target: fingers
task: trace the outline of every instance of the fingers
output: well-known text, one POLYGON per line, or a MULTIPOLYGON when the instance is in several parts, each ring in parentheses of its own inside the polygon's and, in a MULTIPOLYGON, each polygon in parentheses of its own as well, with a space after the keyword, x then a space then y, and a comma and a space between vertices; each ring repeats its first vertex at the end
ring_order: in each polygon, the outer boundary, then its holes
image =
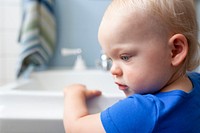
POLYGON ((65 96, 69 94, 74 94, 78 96, 79 95, 84 95, 86 99, 88 99, 99 96, 101 95, 101 91, 97 90, 88 90, 85 85, 81 84, 74 84, 67 86, 64 90, 64 92, 65 96))
POLYGON ((87 90, 85 94, 86 94, 86 98, 88 99, 99 96, 101 95, 101 91, 97 90, 87 90))

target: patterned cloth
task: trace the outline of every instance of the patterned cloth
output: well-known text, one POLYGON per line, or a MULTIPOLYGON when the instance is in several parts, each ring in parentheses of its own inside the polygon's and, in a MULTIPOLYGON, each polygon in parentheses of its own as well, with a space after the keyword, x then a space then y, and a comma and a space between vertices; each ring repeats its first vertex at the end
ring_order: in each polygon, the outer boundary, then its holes
POLYGON ((56 41, 56 27, 55 16, 54 7, 55 3, 54 0, 24 0, 23 7, 23 17, 21 26, 20 30, 19 41, 21 47, 21 53, 19 59, 17 71, 17 76, 18 78, 26 72, 30 66, 36 68, 40 68, 46 66, 48 66, 48 64, 54 52, 56 41))

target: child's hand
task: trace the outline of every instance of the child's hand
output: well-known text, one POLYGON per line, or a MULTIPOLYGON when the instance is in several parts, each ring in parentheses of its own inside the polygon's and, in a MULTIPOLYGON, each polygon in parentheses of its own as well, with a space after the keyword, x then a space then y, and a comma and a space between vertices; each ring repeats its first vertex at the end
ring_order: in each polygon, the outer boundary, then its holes
POLYGON ((86 104, 86 100, 101 95, 101 92, 97 90, 88 90, 85 85, 79 84, 72 84, 74 85, 67 86, 64 91, 64 124, 66 132, 72 133, 75 132, 89 133, 90 132, 98 132, 96 131, 98 128, 100 133, 104 132, 100 119, 100 115, 99 113, 97 114, 90 115, 86 104), (88 125, 93 125, 90 127, 88 127, 88 125))
POLYGON ((64 93, 65 97, 68 96, 72 96, 72 94, 74 98, 78 98, 79 96, 83 96, 83 98, 88 99, 101 95, 101 92, 97 90, 88 90, 85 85, 79 84, 75 84, 68 86, 65 88, 64 93))

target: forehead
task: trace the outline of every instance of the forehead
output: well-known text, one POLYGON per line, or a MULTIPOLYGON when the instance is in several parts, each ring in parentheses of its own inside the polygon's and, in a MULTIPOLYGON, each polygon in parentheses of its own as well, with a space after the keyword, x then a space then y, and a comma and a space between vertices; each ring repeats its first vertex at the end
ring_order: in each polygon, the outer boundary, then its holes
POLYGON ((117 10, 112 10, 108 12, 106 12, 104 16, 101 24, 99 30, 99 39, 100 43, 105 43, 101 41, 108 41, 113 40, 119 42, 117 41, 123 40, 130 41, 134 39, 142 40, 143 37, 148 38, 155 34, 156 29, 158 29, 158 26, 154 20, 150 17, 145 14, 145 13, 137 11, 138 10, 132 11, 130 11, 126 9, 118 9, 120 10, 115 9, 117 10))

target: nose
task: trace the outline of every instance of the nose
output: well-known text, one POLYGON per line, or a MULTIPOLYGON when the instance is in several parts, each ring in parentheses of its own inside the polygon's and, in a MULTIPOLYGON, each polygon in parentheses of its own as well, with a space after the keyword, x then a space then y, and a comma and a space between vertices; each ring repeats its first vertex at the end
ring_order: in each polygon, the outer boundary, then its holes
POLYGON ((113 63, 111 67, 110 71, 113 76, 121 76, 122 74, 122 70, 121 69, 117 64, 113 63))

